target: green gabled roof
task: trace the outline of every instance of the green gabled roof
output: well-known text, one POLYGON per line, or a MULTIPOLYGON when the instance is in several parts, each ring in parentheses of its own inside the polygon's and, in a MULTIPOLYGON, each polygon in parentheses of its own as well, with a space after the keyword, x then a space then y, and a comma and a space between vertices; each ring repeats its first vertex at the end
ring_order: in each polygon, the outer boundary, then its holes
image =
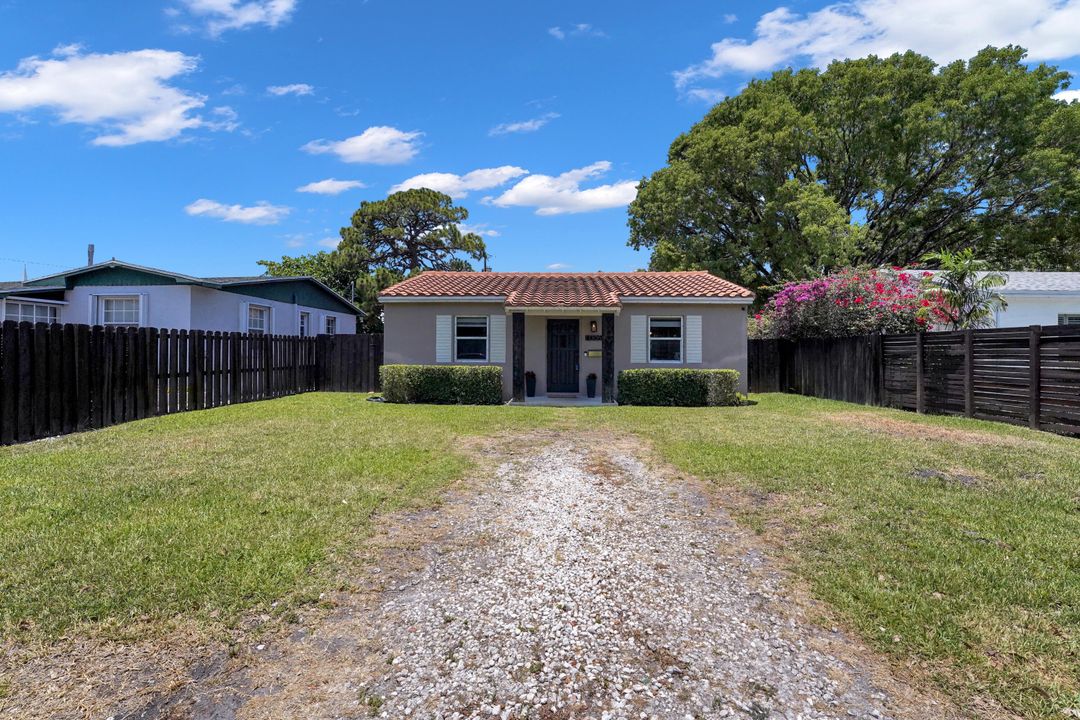
POLYGON ((265 299, 302 305, 363 316, 362 311, 316 278, 308 276, 280 277, 262 276, 196 277, 124 262, 113 259, 108 261, 45 276, 22 282, 0 282, 0 297, 59 291, 79 286, 92 286, 193 285, 265 299))

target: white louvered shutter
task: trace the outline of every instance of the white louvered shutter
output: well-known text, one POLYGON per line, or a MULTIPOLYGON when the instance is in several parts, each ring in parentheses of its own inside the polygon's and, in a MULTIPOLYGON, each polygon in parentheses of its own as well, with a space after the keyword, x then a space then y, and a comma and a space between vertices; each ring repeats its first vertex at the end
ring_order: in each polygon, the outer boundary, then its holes
POLYGON ((147 293, 140 294, 139 310, 140 314, 139 319, 139 327, 147 327, 149 324, 149 294, 147 293))
POLYGON ((506 318, 505 314, 489 315, 489 355, 488 362, 501 364, 506 362, 506 318))
POLYGON ((435 356, 436 362, 445 363, 451 362, 451 338, 452 316, 448 315, 436 315, 436 321, 435 344, 435 356))
POLYGON ((648 360, 647 347, 647 315, 635 315, 631 317, 630 360, 631 363, 646 363, 648 360))
POLYGON ((241 302, 239 306, 239 331, 245 334, 248 330, 248 312, 249 302, 241 302))
POLYGON ((702 363, 702 316, 698 315, 688 315, 685 320, 685 326, 686 362, 689 364, 698 364, 702 363))
POLYGON ((98 314, 98 297, 95 293, 88 296, 88 324, 92 326, 103 324, 99 321, 98 314))

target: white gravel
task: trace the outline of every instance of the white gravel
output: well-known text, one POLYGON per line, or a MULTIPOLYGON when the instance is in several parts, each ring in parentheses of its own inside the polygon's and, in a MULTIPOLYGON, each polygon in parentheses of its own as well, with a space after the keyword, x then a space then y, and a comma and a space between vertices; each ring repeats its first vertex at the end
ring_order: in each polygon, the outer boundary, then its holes
POLYGON ((385 718, 782 718, 889 718, 889 696, 871 683, 863 669, 816 649, 844 638, 807 624, 785 601, 784 579, 766 568, 722 511, 711 508, 698 489, 651 473, 632 456, 609 450, 601 462, 571 441, 562 442, 500 469, 496 485, 480 495, 466 523, 456 531, 471 541, 446 547, 420 576, 391 592, 370 622, 370 639, 385 657, 382 671, 360 691, 372 713, 385 718))

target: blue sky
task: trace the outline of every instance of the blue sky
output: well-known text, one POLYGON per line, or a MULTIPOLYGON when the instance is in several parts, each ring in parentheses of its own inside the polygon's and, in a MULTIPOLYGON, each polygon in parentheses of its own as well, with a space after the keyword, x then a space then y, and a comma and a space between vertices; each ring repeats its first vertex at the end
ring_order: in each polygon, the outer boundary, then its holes
POLYGON ((144 0, 140 2, 0 0, 0 261, 0 280, 40 275, 84 263, 86 243, 94 242, 98 255, 199 275, 257 273, 256 260, 327 248, 361 200, 382 198, 395 187, 425 184, 450 192, 470 211, 469 228, 485 234, 497 270, 627 270, 645 266, 648 256, 626 248, 625 208, 637 180, 663 165, 670 141, 706 113, 710 103, 778 67, 827 63, 831 59, 914 48, 942 61, 969 56, 986 44, 1018 43, 1069 71, 1080 71, 1080 0, 856 0, 842 3, 644 2, 408 2, 401 0, 144 0))

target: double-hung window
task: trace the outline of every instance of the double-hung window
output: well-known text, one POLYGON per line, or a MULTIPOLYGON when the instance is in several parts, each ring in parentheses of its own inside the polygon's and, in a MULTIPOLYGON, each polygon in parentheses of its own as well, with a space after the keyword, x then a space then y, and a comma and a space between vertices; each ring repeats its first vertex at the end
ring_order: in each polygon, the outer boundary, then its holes
POLYGON ((335 335, 337 326, 337 320, 336 316, 328 315, 325 319, 325 334, 330 335, 335 335))
POLYGON ((488 316, 457 316, 455 320, 455 357, 456 361, 479 362, 486 362, 488 358, 488 316))
POLYGON ((1058 315, 1058 324, 1061 325, 1080 326, 1080 313, 1067 313, 1058 315))
POLYGON ((681 317, 649 317, 648 342, 649 362, 658 363, 680 363, 683 358, 683 322, 681 317))
POLYGON ((57 306, 38 303, 18 302, 9 299, 4 303, 5 313, 4 319, 19 322, 42 323, 56 323, 58 319, 58 310, 57 306))
POLYGON ((106 326, 138 327, 140 319, 140 297, 104 297, 100 299, 101 317, 101 323, 106 326))
POLYGON ((308 337, 310 330, 310 313, 306 312, 299 312, 299 337, 308 337))
POLYGON ((248 306, 248 312, 247 333, 255 335, 262 335, 269 332, 269 321, 270 311, 269 307, 252 304, 248 306))

